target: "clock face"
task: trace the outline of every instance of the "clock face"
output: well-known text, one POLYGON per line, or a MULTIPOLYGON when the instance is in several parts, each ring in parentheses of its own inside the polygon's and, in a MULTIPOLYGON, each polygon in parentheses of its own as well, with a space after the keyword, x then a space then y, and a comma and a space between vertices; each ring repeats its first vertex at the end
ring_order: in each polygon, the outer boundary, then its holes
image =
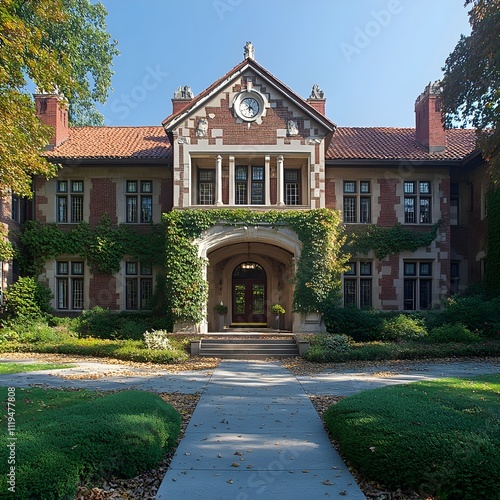
POLYGON ((245 97, 247 98, 242 99, 240 103, 239 108, 241 115, 246 118, 253 118, 258 115, 260 108, 259 102, 255 98, 249 97, 245 97))

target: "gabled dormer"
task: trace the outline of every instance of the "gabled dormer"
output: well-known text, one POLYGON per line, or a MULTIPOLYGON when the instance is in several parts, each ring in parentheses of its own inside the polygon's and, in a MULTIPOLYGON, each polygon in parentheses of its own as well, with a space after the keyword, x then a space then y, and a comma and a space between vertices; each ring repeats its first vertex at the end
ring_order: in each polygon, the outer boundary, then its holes
POLYGON ((320 208, 325 206, 325 153, 336 127, 324 114, 325 100, 322 91, 315 85, 308 100, 301 98, 254 60, 253 45, 247 43, 243 61, 197 96, 193 96, 189 87, 180 87, 174 97, 174 112, 162 122, 171 142, 173 153, 174 207, 214 206, 265 208, 288 207, 320 208))

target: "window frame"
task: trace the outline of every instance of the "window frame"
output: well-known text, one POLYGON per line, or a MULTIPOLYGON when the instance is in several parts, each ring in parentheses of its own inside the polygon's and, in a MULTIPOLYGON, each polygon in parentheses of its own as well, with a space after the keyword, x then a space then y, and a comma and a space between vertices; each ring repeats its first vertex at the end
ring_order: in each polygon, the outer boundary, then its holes
POLYGON ((84 221, 84 207, 85 181, 82 179, 56 179, 56 217, 55 215, 56 223, 61 224, 67 223, 72 224, 76 224, 84 221))
POLYGON ((404 224, 432 224, 433 213, 432 206, 433 202, 432 185, 432 181, 426 180, 409 180, 403 182, 403 194, 404 224))
POLYGON ((343 222, 347 224, 362 224, 371 223, 372 215, 372 198, 371 181, 364 179, 359 179, 355 180, 343 180, 343 222))
POLYGON ((125 222, 128 224, 149 224, 153 222, 153 196, 154 186, 152 180, 136 179, 126 180, 125 189, 125 222))
POLYGON ((349 267, 343 274, 343 283, 342 287, 343 293, 343 303, 344 307, 354 306, 360 308, 370 308, 373 304, 373 262, 366 260, 360 260, 356 261, 351 261, 347 264, 349 267))
POLYGON ((56 309, 65 311, 78 310, 83 310, 85 301, 85 264, 83 260, 77 259, 63 259, 55 261, 55 275, 56 283, 55 292, 56 309))
POLYGON ((151 265, 137 261, 125 261, 124 273, 125 275, 125 310, 148 310, 148 305, 153 293, 153 270, 151 265))
POLYGON ((433 295, 433 280, 434 262, 431 260, 416 260, 410 259, 403 261, 403 310, 407 311, 416 310, 428 310, 432 309, 433 303, 432 299, 433 295))

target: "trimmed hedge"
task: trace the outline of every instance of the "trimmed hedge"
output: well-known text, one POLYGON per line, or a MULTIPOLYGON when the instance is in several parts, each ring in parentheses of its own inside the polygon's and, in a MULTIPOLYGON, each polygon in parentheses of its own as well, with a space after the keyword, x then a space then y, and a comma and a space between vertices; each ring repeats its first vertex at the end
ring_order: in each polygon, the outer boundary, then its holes
MULTIPOLYGON (((113 475, 120 477, 132 477, 140 472, 155 467, 178 438, 181 420, 176 410, 157 395, 140 391, 125 391, 92 399, 92 395, 84 402, 68 400, 58 408, 54 404, 47 410, 43 403, 44 393, 28 389, 24 397, 39 403, 42 411, 35 404, 32 409, 27 406, 22 417, 16 423, 16 498, 29 500, 66 498, 74 494, 80 481, 88 482, 113 475)), ((0 439, 0 458, 6 465, 8 458, 7 437, 5 433, 0 439)), ((0 477, 0 491, 7 491, 7 478, 5 474, 0 477)), ((2 401, 6 401, 6 388, 1 388, 2 401)), ((22 389, 16 389, 18 401, 22 398, 22 389)), ((47 399, 51 391, 46 391, 47 399)), ((77 395, 79 399, 86 395, 77 395)))
POLYGON ((380 483, 390 488, 416 491, 424 497, 437 496, 441 499, 458 500, 494 500, 500 498, 500 436, 498 432, 498 392, 500 388, 500 375, 475 377, 472 381, 465 379, 449 379, 421 382, 366 391, 347 398, 329 408, 324 415, 325 424, 338 443, 345 458, 363 477, 380 483))

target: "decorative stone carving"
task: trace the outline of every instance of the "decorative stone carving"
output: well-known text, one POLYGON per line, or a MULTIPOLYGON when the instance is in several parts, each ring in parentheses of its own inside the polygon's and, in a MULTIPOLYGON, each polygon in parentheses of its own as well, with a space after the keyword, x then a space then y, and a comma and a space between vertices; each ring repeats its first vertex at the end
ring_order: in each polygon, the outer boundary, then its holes
POLYGON ((319 87, 317 84, 314 84, 312 88, 312 90, 311 94, 309 98, 312 99, 323 99, 324 97, 324 93, 319 87))
POLYGON ((208 133, 208 119, 204 118, 200 118, 198 121, 196 129, 196 136, 201 138, 206 137, 207 137, 208 133))
POLYGON ((298 126, 296 121, 292 120, 288 120, 287 123, 287 134, 290 136, 294 136, 298 135, 299 131, 298 126))
POLYGON ((183 99, 188 100, 193 98, 194 96, 192 91, 190 87, 188 86, 179 86, 177 90, 174 93, 174 99, 183 99))
POLYGON ((189 144, 190 142, 188 137, 178 137, 177 142, 179 144, 189 144))
POLYGON ((244 47, 244 58, 246 59, 250 59, 254 60, 255 56, 254 58, 255 50, 253 44, 250 42, 246 42, 246 43, 244 47))

